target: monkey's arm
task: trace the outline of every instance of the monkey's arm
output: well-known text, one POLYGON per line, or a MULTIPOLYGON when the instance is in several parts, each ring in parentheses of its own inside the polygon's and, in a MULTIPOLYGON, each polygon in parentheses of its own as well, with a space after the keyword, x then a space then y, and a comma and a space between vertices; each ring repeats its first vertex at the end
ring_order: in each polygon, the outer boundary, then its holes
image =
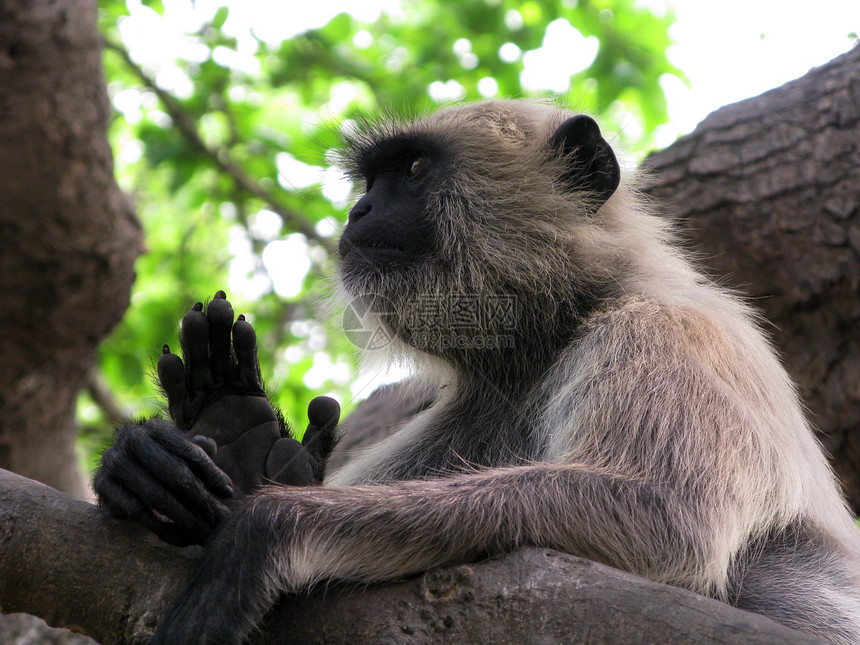
POLYGON ((334 432, 339 416, 339 405, 325 396, 313 400, 309 406, 310 423, 301 443, 292 438, 287 427, 269 402, 260 382, 255 333, 243 316, 233 324, 233 309, 220 290, 205 311, 200 302, 183 318, 180 341, 185 362, 166 347, 158 362, 158 376, 168 400, 169 411, 175 425, 159 419, 121 426, 112 447, 106 451, 92 484, 101 504, 114 517, 137 520, 171 544, 202 543, 229 512, 226 502, 251 492, 265 481, 301 485, 321 482, 327 457, 334 444, 334 432))
POLYGON ((462 562, 527 545, 540 545, 586 556, 663 580, 680 574, 697 555, 690 536, 702 533, 689 525, 703 518, 683 513, 674 493, 643 482, 577 465, 520 467, 429 481, 414 481, 330 489, 268 488, 249 501, 218 529, 205 550, 197 572, 159 630, 153 643, 238 643, 261 620, 280 593, 301 590, 320 580, 341 579, 364 581, 388 580, 449 562, 462 562))

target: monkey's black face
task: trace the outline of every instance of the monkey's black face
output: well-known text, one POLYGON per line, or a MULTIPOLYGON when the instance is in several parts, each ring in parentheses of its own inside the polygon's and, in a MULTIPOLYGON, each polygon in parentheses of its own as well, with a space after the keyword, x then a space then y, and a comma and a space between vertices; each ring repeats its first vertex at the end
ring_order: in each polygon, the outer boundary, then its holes
POLYGON ((364 151, 358 163, 359 171, 368 186, 366 192, 350 211, 347 225, 340 239, 339 252, 342 262, 342 273, 347 283, 356 278, 365 285, 394 271, 421 264, 434 248, 436 235, 432 214, 428 212, 428 191, 438 184, 444 162, 438 147, 427 142, 407 137, 400 137, 378 142, 370 149, 364 151))
POLYGON ((342 284, 346 291, 387 313, 382 319, 392 333, 414 346, 424 332, 446 333, 448 339, 455 337, 457 350, 465 345, 477 347, 488 337, 496 338, 499 324, 508 330, 510 316, 498 316, 498 302, 514 302, 528 286, 539 282, 556 309, 559 301, 575 300, 576 268, 569 270, 569 246, 546 244, 548 239, 567 239, 566 222, 593 216, 619 185, 617 159, 592 118, 574 114, 550 129, 539 118, 558 121, 563 114, 532 107, 520 114, 512 105, 490 103, 448 112, 409 124, 377 127, 348 138, 342 161, 352 178, 366 183, 366 192, 351 210, 339 244, 342 284))

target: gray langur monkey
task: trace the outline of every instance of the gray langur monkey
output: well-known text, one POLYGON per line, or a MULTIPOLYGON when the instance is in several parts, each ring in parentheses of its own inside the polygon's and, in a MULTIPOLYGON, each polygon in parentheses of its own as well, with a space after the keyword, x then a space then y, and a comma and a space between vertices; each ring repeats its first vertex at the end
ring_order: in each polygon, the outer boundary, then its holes
POLYGON ((413 387, 437 389, 437 401, 401 429, 326 478, 323 487, 266 486, 232 511, 207 542, 198 570, 156 634, 155 643, 240 643, 282 594, 327 580, 382 581, 531 544, 561 550, 707 595, 837 643, 860 643, 860 534, 804 414, 795 389, 747 306, 692 267, 675 245, 666 222, 648 212, 620 173, 616 157, 591 118, 533 102, 492 101, 447 108, 415 121, 371 125, 348 137, 344 157, 349 173, 366 183, 366 192, 352 209, 339 246, 342 296, 361 301, 392 337, 386 357, 415 362, 413 387))

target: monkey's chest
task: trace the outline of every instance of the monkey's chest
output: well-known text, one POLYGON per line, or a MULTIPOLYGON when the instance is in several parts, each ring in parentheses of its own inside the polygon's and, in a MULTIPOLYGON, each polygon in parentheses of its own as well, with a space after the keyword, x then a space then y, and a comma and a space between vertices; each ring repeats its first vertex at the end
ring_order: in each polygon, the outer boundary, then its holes
POLYGON ((522 465, 532 463, 540 457, 544 448, 536 439, 532 427, 517 415, 510 418, 502 418, 498 415, 486 413, 473 415, 455 414, 444 415, 430 422, 400 456, 392 471, 395 479, 410 479, 443 477, 458 473, 473 472, 477 469, 522 465))

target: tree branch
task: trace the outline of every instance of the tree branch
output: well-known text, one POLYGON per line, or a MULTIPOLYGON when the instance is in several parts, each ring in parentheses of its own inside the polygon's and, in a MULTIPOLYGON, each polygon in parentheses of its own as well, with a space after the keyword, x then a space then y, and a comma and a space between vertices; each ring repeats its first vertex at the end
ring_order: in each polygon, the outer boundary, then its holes
POLYGON ((289 209, 279 202, 272 193, 268 191, 246 174, 238 164, 233 161, 228 150, 222 147, 210 147, 201 137, 194 122, 182 107, 177 99, 158 85, 130 56, 124 47, 105 39, 105 48, 117 53, 135 75, 139 78, 143 85, 155 93, 164 106, 177 129, 195 149, 207 157, 222 171, 231 176, 239 188, 265 202, 271 210, 281 216, 284 222, 307 238, 327 248, 331 247, 331 241, 318 235, 313 225, 304 216, 289 209))
POLYGON ((85 389, 94 403, 101 411, 106 422, 111 425, 117 425, 128 419, 131 415, 123 411, 119 405, 113 393, 105 380, 97 369, 93 366, 87 374, 85 382, 85 389))
MULTIPOLYGON (((781 626, 768 619, 674 587, 657 584, 590 561, 545 549, 529 548, 481 563, 438 568, 404 582, 361 588, 335 585, 304 596, 284 599, 254 641, 265 644, 283 643, 286 633, 292 643, 432 643, 531 642, 537 634, 551 642, 630 643, 654 642, 705 645, 745 643, 756 645, 804 645, 821 641, 781 626)), ((25 478, 0 469, 0 612, 29 612, 44 617, 48 623, 89 634, 104 645, 135 645, 147 642, 169 604, 190 574, 198 548, 180 549, 167 546, 134 524, 106 519, 96 507, 25 478)))

